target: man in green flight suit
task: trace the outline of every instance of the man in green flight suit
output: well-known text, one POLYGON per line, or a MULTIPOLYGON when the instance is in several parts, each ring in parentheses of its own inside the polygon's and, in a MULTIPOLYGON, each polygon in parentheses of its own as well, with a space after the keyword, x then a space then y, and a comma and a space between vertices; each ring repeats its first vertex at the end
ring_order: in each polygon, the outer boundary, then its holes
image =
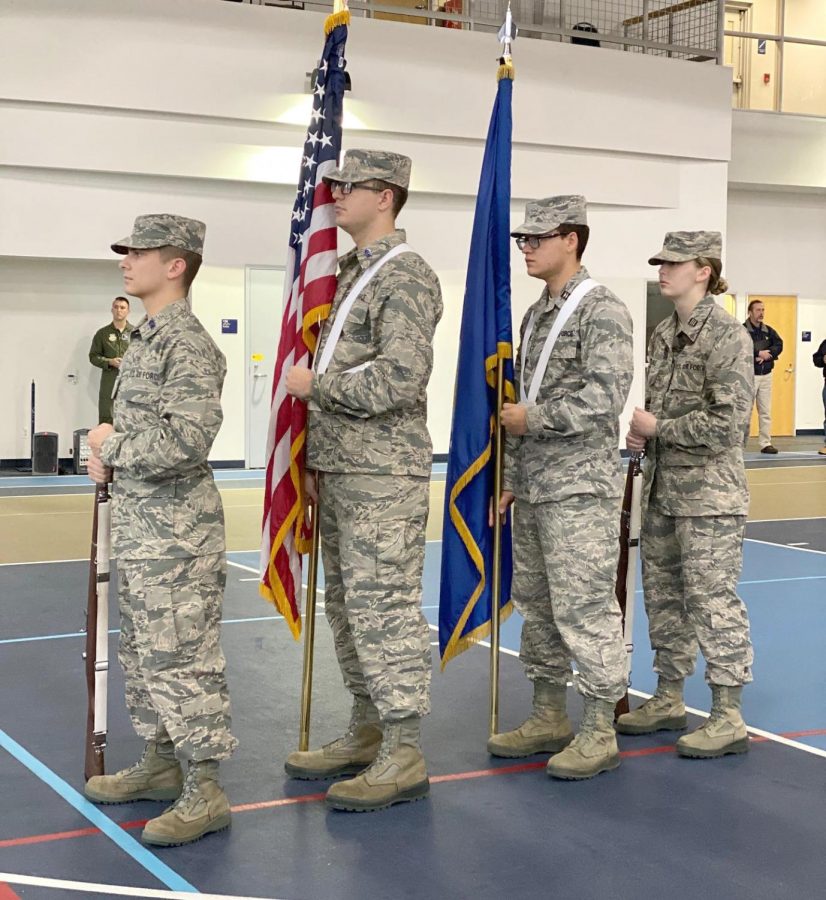
POLYGON ((112 322, 95 333, 89 352, 89 360, 92 365, 102 369, 98 402, 98 422, 112 424, 112 394, 122 358, 129 345, 130 335, 133 327, 127 320, 130 309, 129 300, 123 296, 117 296, 112 304, 112 322))

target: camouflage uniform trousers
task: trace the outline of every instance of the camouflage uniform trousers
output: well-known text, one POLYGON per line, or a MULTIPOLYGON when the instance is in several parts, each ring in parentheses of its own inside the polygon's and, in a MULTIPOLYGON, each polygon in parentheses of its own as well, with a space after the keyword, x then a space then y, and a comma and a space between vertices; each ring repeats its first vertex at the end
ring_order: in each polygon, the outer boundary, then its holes
POLYGON ((429 629, 421 608, 426 523, 429 497, 429 478, 408 476, 320 473, 320 526, 325 582, 325 607, 345 685, 353 695, 372 699, 383 722, 427 714, 430 710, 431 653, 429 629))
POLYGON ((627 685, 627 658, 615 588, 620 510, 618 500, 579 496, 570 499, 533 504, 518 499, 514 508, 514 569, 511 593, 514 605, 523 617, 520 656, 529 679, 547 681, 557 685, 565 685, 571 677, 571 658, 578 664, 577 689, 585 697, 616 702, 624 695, 627 685))
POLYGON ((682 679, 693 674, 699 645, 707 664, 705 680, 716 685, 739 686, 751 681, 752 649, 747 611, 736 591, 736 585, 742 569, 742 546, 746 517, 731 515, 709 516, 668 516, 649 506, 645 514, 641 539, 644 599, 649 623, 650 642, 655 652, 654 670, 668 680, 682 679))
POLYGON ((230 704, 225 672, 225 660, 220 644, 220 624, 227 566, 223 553, 208 556, 146 560, 118 560, 120 624, 119 658, 125 677, 126 704, 136 732, 147 741, 170 736, 179 759, 198 761, 228 759, 238 742, 230 733, 230 704))

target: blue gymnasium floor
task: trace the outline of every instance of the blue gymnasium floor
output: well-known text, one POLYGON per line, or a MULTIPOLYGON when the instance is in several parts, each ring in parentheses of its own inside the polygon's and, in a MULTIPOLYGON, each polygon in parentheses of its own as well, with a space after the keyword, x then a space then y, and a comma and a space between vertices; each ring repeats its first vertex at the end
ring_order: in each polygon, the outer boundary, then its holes
MULTIPOLYGON (((824 600, 826 583, 825 521, 750 523, 741 591, 750 611, 755 649, 755 684, 745 691, 745 714, 754 731, 788 735, 784 740, 759 734, 748 755, 713 761, 682 760, 672 752, 674 734, 619 738, 625 761, 618 771, 582 783, 552 782, 543 773, 544 757, 498 761, 486 755, 488 652, 479 646, 452 662, 443 675, 434 663, 433 711, 423 735, 433 787, 429 800, 374 814, 352 815, 326 812, 321 800, 324 783, 290 781, 283 776, 283 758, 296 746, 301 653, 286 628, 257 596, 254 553, 232 553, 223 632, 240 750, 221 772, 235 812, 232 829, 187 847, 149 852, 138 841, 141 821, 160 812, 161 804, 94 807, 80 798, 85 710, 81 623, 87 573, 84 562, 14 565, 0 567, 0 673, 4 687, 0 702, 0 779, 5 815, 0 818, 0 899, 123 896, 177 897, 196 891, 235 896, 321 900, 332 898, 509 897, 648 898, 811 898, 823 895, 823 805, 826 794, 826 676, 824 600)), ((348 713, 326 625, 318 628, 313 716, 313 743, 334 737, 348 713)), ((529 708, 529 691, 517 659, 519 623, 515 615, 502 628, 501 725, 504 730, 522 720, 529 708)), ((117 664, 110 675, 110 725, 107 772, 130 763, 140 751, 122 706, 122 682, 117 664)), ((654 689, 641 598, 638 594, 633 679, 635 691, 654 689)), ((430 621, 436 623, 440 546, 428 544, 423 605, 430 621)), ((688 703, 706 710, 709 695, 699 672, 688 685, 688 703)), ((582 705, 570 691, 571 717, 578 721, 582 705)))

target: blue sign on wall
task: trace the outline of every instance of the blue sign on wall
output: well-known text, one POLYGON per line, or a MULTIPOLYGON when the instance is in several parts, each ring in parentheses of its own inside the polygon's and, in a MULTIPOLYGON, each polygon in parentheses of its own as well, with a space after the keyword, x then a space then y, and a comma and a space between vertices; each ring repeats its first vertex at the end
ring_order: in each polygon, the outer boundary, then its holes
POLYGON ((801 337, 802 342, 811 342, 811 332, 809 331, 803 331, 802 334, 802 339, 801 337))
POLYGON ((238 334, 238 319, 227 319, 225 318, 221 320, 221 334, 238 334))
POLYGON ((767 39, 757 39, 757 53, 764 56, 767 52, 767 39))

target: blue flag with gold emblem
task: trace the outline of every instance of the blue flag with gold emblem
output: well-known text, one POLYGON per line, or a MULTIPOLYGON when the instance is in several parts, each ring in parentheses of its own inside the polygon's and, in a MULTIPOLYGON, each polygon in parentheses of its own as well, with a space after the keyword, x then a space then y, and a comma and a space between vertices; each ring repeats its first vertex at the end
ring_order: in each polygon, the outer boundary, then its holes
MULTIPOLYGON (((494 489, 496 393, 496 370, 499 357, 505 361, 506 398, 514 402, 510 286, 510 198, 512 114, 512 67, 502 66, 486 143, 475 212, 464 300, 445 499, 439 618, 439 640, 442 665, 489 634, 493 585, 493 528, 488 525, 488 512, 494 489)), ((502 533, 501 602, 503 619, 510 611, 510 590, 512 571, 510 516, 502 533)))

